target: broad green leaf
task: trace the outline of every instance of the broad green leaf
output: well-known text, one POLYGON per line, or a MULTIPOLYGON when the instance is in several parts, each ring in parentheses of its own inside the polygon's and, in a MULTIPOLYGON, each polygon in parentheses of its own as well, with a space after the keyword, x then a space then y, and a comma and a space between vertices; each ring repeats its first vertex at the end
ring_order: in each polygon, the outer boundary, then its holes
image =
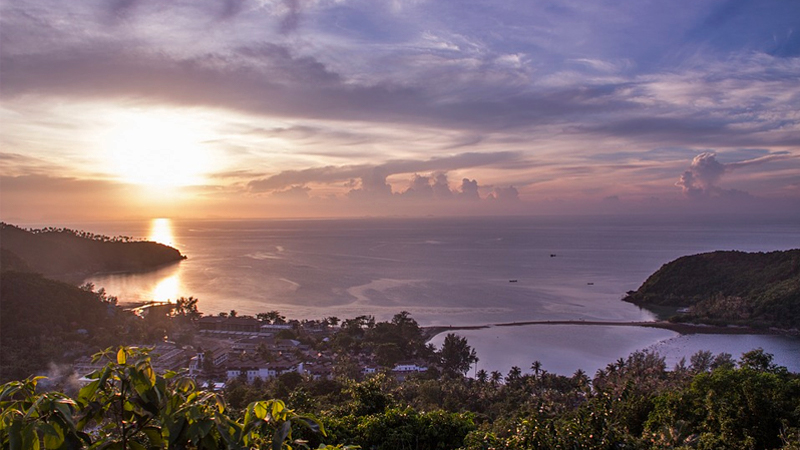
POLYGON ((148 450, 143 445, 135 441, 129 441, 128 444, 129 448, 133 450, 148 450))
POLYGON ((263 402, 256 402, 253 407, 254 415, 260 420, 262 420, 266 418, 268 412, 266 407, 263 402))
POLYGON ((99 387, 100 380, 96 380, 89 383, 79 390, 78 398, 87 402, 94 399, 96 393, 99 387))
POLYGON ((272 403, 271 414, 274 419, 279 420, 280 414, 284 411, 285 407, 285 405, 282 401, 278 400, 273 400, 272 403))
POLYGON ((29 424, 22 429, 22 448, 26 450, 40 450, 40 441, 33 424, 29 424))
POLYGON ((59 399, 53 403, 53 407, 59 414, 61 418, 70 428, 75 429, 75 424, 72 415, 72 409, 75 405, 75 402, 70 399, 59 399))
POLYGON ((144 374, 150 382, 151 386, 155 385, 156 381, 156 376, 155 372, 152 368, 152 366, 148 364, 143 368, 143 372, 144 374))
POLYGON ((64 430, 56 423, 49 424, 47 423, 39 424, 39 429, 43 431, 44 435, 43 438, 45 449, 57 449, 63 445, 65 437, 64 436, 64 430))
POLYGON ((142 431, 148 438, 151 447, 159 447, 159 448, 163 446, 163 440, 161 432, 159 428, 151 426, 152 427, 145 427, 142 431))
POLYGON ((291 422, 286 420, 281 426, 276 429, 273 436, 272 445, 272 450, 281 450, 281 449, 286 438, 291 431, 291 422))
POLYGON ((11 425, 8 432, 9 446, 9 450, 23 450, 22 428, 22 424, 21 420, 15 420, 11 425))

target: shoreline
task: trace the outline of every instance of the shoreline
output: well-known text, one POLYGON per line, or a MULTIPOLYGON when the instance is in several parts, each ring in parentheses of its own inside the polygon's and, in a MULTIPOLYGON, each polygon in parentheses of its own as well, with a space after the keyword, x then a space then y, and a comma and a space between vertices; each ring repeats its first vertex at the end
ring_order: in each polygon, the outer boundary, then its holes
POLYGON ((683 323, 676 323, 665 321, 635 321, 629 322, 607 321, 563 320, 550 320, 546 321, 532 321, 510 322, 492 324, 465 326, 439 326, 421 327, 428 341, 437 335, 448 331, 485 329, 492 327, 530 326, 537 325, 569 325, 592 326, 627 326, 665 329, 675 332, 681 335, 702 334, 733 335, 778 335, 799 336, 798 331, 772 328, 756 328, 740 326, 723 326, 683 323))

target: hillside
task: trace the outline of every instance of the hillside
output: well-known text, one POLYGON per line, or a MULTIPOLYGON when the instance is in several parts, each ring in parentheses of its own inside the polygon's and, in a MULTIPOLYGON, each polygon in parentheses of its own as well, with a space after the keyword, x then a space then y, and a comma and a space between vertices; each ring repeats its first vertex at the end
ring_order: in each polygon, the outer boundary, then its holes
POLYGON ((47 366, 48 362, 60 362, 67 351, 79 352, 87 348, 94 349, 116 342, 123 333, 119 330, 124 313, 115 307, 113 298, 106 297, 102 292, 94 292, 62 282, 50 280, 38 274, 3 271, 0 275, 0 363, 0 380, 26 377, 47 366))
POLYGON ((159 243, 114 239, 66 229, 50 229, 33 232, 8 224, 0 223, 0 266, 4 270, 11 270, 40 273, 52 277, 66 278, 99 272, 136 271, 151 269, 169 263, 179 261, 184 258, 177 249, 159 243))
POLYGON ((653 305, 688 308, 688 313, 676 316, 676 320, 718 324, 731 324, 755 326, 773 326, 783 328, 800 328, 800 249, 763 253, 750 253, 735 251, 720 251, 682 257, 664 265, 646 280, 638 290, 629 292, 623 300, 642 306, 653 305))

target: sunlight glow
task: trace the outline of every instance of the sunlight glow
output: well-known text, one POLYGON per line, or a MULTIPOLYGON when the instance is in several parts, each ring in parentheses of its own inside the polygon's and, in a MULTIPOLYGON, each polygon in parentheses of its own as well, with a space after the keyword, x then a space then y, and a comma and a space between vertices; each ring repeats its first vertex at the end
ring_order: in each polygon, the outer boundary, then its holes
POLYGON ((166 218, 156 218, 151 221, 151 225, 149 235, 147 239, 150 241, 159 243, 170 246, 174 246, 174 239, 172 231, 172 225, 170 219, 166 218))
POLYGON ((154 288, 151 295, 152 300, 158 302, 175 302, 179 296, 179 286, 180 284, 178 275, 176 274, 161 280, 154 288))
POLYGON ((114 125, 104 133, 103 144, 111 169, 115 176, 126 182, 146 186, 169 187, 203 184, 205 175, 211 170, 212 159, 209 151, 203 143, 205 131, 201 125, 189 117, 169 112, 155 111, 122 114, 114 119, 114 125))

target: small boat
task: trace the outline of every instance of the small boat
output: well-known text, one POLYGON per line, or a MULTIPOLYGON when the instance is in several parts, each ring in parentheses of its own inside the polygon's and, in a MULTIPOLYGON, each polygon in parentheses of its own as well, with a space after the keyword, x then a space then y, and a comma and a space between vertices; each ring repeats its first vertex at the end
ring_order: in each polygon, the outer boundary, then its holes
POLYGON ((557 255, 553 253, 554 254, 550 254, 551 259, 552 257, 556 257, 557 255))
POLYGON ((587 285, 594 285, 594 283, 592 282, 588 282, 587 285))
POLYGON ((519 281, 516 279, 512 279, 508 281, 511 283, 515 283, 519 281))

